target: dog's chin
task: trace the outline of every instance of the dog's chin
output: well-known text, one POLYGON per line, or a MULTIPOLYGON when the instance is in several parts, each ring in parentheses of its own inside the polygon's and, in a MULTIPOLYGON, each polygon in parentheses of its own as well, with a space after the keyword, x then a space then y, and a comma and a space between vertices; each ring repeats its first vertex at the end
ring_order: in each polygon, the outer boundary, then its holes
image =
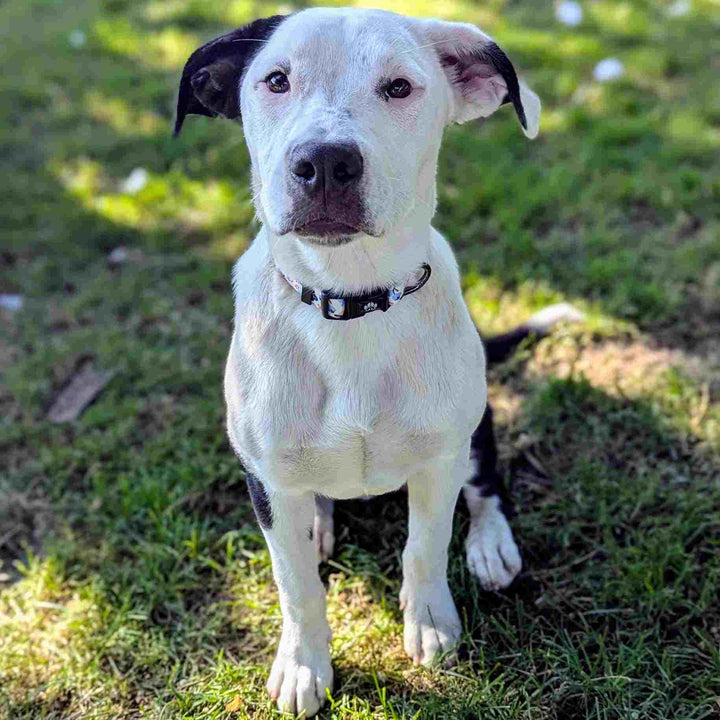
POLYGON ((357 237, 357 235, 340 235, 323 237, 309 236, 305 236, 298 234, 296 235, 302 244, 318 247, 339 247, 353 242, 357 237))

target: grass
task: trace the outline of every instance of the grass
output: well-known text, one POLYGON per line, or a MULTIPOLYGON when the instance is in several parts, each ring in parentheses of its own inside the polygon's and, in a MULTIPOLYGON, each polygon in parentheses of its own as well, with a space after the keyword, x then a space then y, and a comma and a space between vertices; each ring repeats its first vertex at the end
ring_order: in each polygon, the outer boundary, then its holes
MULTIPOLYGON (((589 313, 584 327, 566 328, 495 371, 490 379, 502 454, 518 512, 514 524, 525 562, 524 575, 504 594, 482 594, 464 567, 462 545, 467 519, 459 512, 451 556, 451 585, 466 628, 460 662, 453 670, 413 668, 403 656, 401 617, 397 605, 406 510, 404 497, 340 504, 338 554, 321 572, 328 586, 337 686, 325 718, 650 719, 717 718, 720 692, 720 335, 720 96, 717 91, 720 26, 717 1, 697 0, 687 16, 669 17, 665 4, 639 0, 584 2, 585 22, 572 31, 554 21, 551 3, 449 0, 440 7, 419 1, 387 3, 389 9, 473 21, 496 36, 544 100, 543 133, 533 144, 524 141, 508 110, 483 123, 448 130, 440 168, 438 226, 453 240, 463 271, 467 300, 477 321, 488 333, 509 327, 549 302, 568 299, 589 313), (591 79, 597 60, 620 57, 628 72, 617 82, 601 85, 591 79)), ((278 10, 271 3, 125 0, 5 0, 0 6, 4 72, 0 80, 0 172, 5 179, 1 202, 0 292, 22 294, 25 308, 0 318, 0 718, 38 720, 57 718, 269 718, 277 716, 262 689, 281 624, 268 555, 249 506, 243 475, 224 438, 221 372, 231 330, 230 266, 256 232, 248 185, 248 159, 238 127, 195 118, 176 142, 169 135, 178 70, 193 47, 227 27, 278 10), (117 374, 100 398, 74 424, 52 425, 43 420, 49 403, 77 365, 88 360, 117 374), (149 183, 134 195, 122 191, 123 181, 136 166, 148 170, 149 183), (110 265, 107 254, 120 245, 129 249, 125 265, 110 265)))

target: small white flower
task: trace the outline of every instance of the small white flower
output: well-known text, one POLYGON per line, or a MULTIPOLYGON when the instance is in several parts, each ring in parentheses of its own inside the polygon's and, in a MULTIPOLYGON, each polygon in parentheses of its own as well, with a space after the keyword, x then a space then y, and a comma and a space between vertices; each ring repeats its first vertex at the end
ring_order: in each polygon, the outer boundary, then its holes
POLYGON ((108 262, 115 265, 125 263, 128 258, 128 252, 126 246, 118 246, 112 250, 108 256, 108 262))
POLYGON ((0 294, 0 307, 8 310, 12 312, 20 310, 23 307, 24 301, 22 296, 15 294, 0 294))
POLYGON ((135 194, 141 191, 146 186, 149 179, 149 174, 147 170, 143 168, 135 168, 128 176, 122 184, 122 192, 128 194, 135 194))
POLYGON ((82 48, 86 43, 87 39, 85 34, 82 30, 76 29, 69 34, 68 39, 70 44, 73 48, 78 49, 82 48))
POLYGON ((668 16, 673 17, 681 17, 688 14, 691 11, 692 7, 690 0, 676 0, 667 10, 668 16))
POLYGON ((623 76, 625 71, 623 64, 619 59, 612 57, 601 60, 595 67, 593 73, 595 80, 602 82, 612 81, 623 76))
POLYGON ((571 0, 565 0, 556 5, 555 14, 558 21, 568 26, 574 27, 579 25, 583 19, 583 12, 582 7, 578 3, 571 0))

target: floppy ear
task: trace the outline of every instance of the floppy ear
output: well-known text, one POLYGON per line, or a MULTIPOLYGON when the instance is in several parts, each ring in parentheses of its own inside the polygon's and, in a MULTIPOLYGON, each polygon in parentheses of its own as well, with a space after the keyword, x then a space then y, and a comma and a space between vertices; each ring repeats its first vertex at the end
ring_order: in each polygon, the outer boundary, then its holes
POLYGON ((236 118, 240 116, 240 82, 246 67, 286 16, 278 15, 260 19, 217 38, 197 49, 186 62, 180 82, 174 136, 179 134, 187 113, 214 117, 221 115, 227 118, 236 118))
POLYGON ((426 37, 436 52, 453 91, 455 109, 452 118, 452 122, 462 123, 476 118, 489 116, 503 104, 512 103, 525 134, 532 139, 539 133, 540 99, 523 83, 519 82, 514 67, 505 53, 492 39, 473 25, 462 23, 429 20, 424 22, 426 37))

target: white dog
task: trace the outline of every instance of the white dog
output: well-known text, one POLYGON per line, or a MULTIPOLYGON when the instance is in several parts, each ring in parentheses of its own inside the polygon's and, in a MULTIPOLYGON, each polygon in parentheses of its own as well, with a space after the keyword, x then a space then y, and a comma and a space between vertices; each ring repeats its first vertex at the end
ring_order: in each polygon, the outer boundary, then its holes
POLYGON ((519 80, 506 54, 485 34, 472 25, 406 17, 376 10, 310 9, 288 16, 258 20, 199 48, 188 61, 181 80, 176 133, 188 113, 241 118, 251 157, 255 204, 263 228, 234 268, 235 326, 225 377, 229 437, 246 469, 251 495, 271 554, 283 615, 283 632, 267 686, 281 709, 311 716, 319 710, 333 681, 324 595, 313 534, 316 496, 341 499, 386 493, 407 484, 409 499, 409 535, 403 556, 402 605, 406 653, 416 662, 428 663, 457 643, 462 628, 447 582, 447 553, 456 501, 463 485, 472 519, 467 548, 469 566, 486 588, 506 587, 521 569, 520 556, 497 495, 482 490, 471 455, 471 440, 487 406, 484 348, 462 298, 458 267, 448 242, 430 226, 436 203, 436 163, 445 126, 493 114, 503 103, 511 103, 528 138, 537 135, 541 103, 519 80))

